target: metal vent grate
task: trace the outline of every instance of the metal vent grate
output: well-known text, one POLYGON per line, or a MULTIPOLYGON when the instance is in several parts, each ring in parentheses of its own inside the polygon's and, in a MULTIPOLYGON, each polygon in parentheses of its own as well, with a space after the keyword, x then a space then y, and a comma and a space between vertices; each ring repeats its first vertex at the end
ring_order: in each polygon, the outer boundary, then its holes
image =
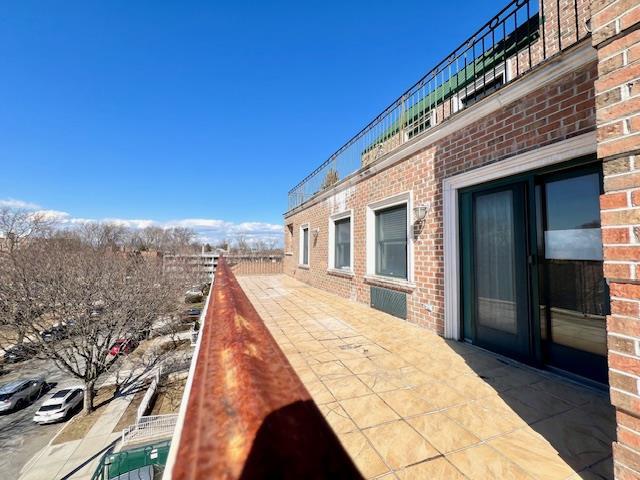
POLYGON ((371 286, 370 291, 371 307, 403 319, 407 319, 407 304, 406 293, 399 292, 384 288, 371 286))

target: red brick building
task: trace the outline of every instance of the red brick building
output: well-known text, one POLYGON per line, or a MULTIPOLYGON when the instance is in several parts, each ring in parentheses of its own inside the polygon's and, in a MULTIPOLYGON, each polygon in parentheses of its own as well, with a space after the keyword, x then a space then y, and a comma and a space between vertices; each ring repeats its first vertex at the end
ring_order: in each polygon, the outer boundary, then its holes
POLYGON ((640 3, 636 0, 517 0, 504 9, 289 193, 289 209, 285 216, 285 273, 309 284, 379 308, 449 338, 469 342, 539 368, 548 369, 598 388, 609 388, 612 403, 617 408, 618 440, 614 447, 616 478, 640 478, 640 160, 634 157, 640 146, 640 3))

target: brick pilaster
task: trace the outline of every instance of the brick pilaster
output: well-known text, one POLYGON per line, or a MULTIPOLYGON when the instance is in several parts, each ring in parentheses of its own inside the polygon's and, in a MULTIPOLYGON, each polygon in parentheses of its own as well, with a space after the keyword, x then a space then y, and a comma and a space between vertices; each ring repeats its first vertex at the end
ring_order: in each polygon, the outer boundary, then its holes
POLYGON ((640 478, 640 2, 636 0, 592 0, 591 9, 592 43, 598 50, 598 78, 595 82, 598 156, 603 162, 605 194, 601 198, 601 212, 605 265, 605 275, 609 281, 611 294, 611 314, 607 321, 609 356, 609 375, 611 390, 611 400, 617 411, 617 440, 614 444, 615 477, 621 479, 640 478))

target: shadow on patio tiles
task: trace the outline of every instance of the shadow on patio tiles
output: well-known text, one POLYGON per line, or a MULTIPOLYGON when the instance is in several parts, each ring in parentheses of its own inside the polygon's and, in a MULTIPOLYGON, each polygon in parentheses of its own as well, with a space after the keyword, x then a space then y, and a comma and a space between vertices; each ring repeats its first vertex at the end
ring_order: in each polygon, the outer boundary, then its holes
MULTIPOLYGON (((491 353, 455 341, 445 340, 446 345, 458 354, 482 381, 495 391, 500 401, 488 402, 485 396, 477 400, 478 407, 502 413, 504 419, 525 422, 539 437, 520 437, 515 433, 507 433, 486 442, 515 463, 535 462, 535 445, 541 440, 548 442, 562 460, 576 472, 582 473, 590 478, 613 479, 612 444, 616 436, 615 413, 605 392, 599 392, 551 375, 543 371, 537 371, 503 359, 491 353)), ((455 378, 450 383, 454 388, 459 387, 455 378)))

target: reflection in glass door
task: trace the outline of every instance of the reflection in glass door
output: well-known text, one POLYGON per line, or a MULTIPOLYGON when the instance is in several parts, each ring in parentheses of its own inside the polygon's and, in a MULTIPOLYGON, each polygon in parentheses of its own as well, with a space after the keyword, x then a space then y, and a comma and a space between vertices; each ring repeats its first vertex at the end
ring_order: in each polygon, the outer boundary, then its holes
POLYGON ((582 169, 574 172, 545 176, 538 179, 536 188, 537 218, 540 294, 540 325, 543 353, 548 364, 606 383, 607 379, 606 352, 606 316, 609 304, 608 290, 603 274, 602 248, 599 201, 601 179, 599 171, 582 169))
POLYGON ((600 163, 591 165, 529 173, 466 189, 460 193, 460 222, 463 330, 465 339, 485 348, 537 365, 543 364, 603 383, 607 383, 606 344, 606 318, 609 306, 609 294, 603 271, 599 200, 601 192, 602 177, 600 163))

